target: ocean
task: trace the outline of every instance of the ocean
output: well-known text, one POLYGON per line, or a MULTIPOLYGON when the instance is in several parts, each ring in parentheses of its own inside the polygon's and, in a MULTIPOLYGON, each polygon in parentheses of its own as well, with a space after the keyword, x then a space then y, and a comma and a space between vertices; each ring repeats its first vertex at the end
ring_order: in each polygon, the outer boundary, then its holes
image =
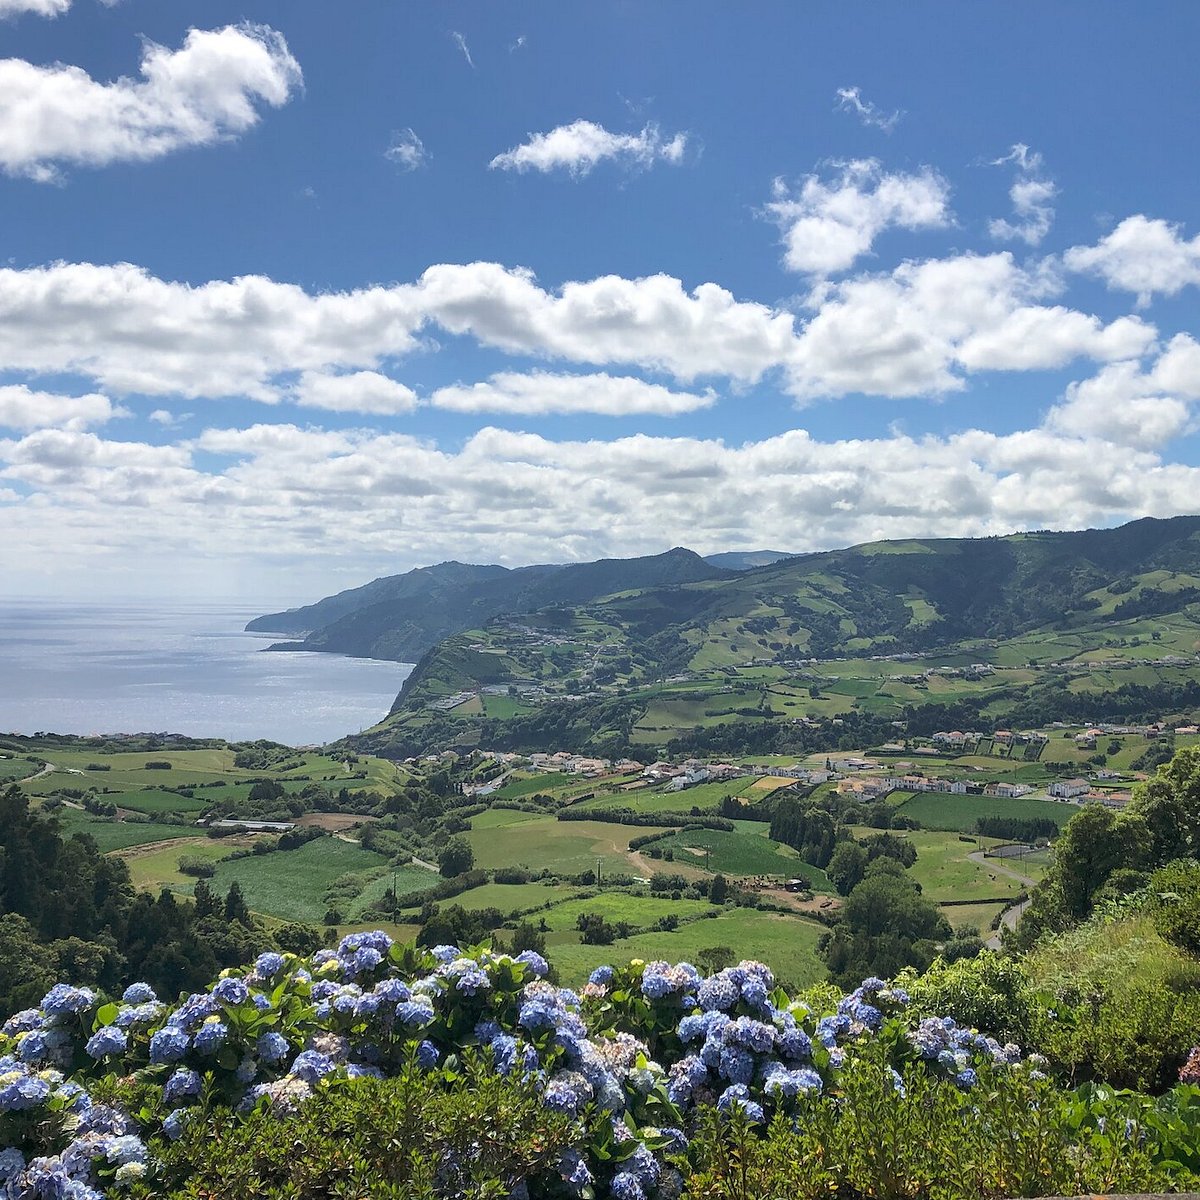
POLYGON ((0 732, 24 733, 47 732, 82 734, 160 732, 237 740, 268 739, 295 746, 326 742, 373 724, 385 715, 413 665, 311 653, 263 652, 268 644, 284 636, 243 633, 244 624, 262 611, 239 604, 187 602, 82 604, 34 600, 0 600, 0 732))

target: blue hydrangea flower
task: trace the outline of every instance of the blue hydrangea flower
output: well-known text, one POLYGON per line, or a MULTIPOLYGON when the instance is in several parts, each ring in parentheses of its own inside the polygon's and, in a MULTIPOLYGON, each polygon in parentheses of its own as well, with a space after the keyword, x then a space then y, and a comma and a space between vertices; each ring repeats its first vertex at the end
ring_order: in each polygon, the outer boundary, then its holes
POLYGON ((176 1026, 168 1025, 152 1034, 149 1049, 150 1062, 158 1064, 176 1062, 183 1058, 187 1052, 190 1044, 190 1037, 186 1031, 176 1026))
POLYGON ((255 961, 254 968, 257 975, 265 979, 271 979, 282 970, 285 963, 283 955, 273 952, 264 952, 255 961))
POLYGON ((222 1003, 232 1006, 239 1006, 249 998, 249 988, 243 979, 231 977, 219 981, 212 990, 213 996, 222 1003))
POLYGON ((270 1031, 259 1036, 256 1043, 256 1050, 259 1057, 265 1062, 272 1065, 277 1064, 285 1058, 289 1050, 289 1042, 278 1032, 270 1031))
POLYGON ((158 998, 152 987, 144 982, 135 982, 127 987, 122 994, 122 1002, 127 1005, 140 1005, 157 1003, 158 998))
POLYGON ((50 1095, 51 1087, 50 1082, 35 1075, 24 1074, 0 1086, 0 1112, 24 1111, 41 1106, 50 1095))
POLYGON ((197 1072, 188 1068, 179 1068, 168 1078, 163 1090, 164 1100, 170 1104, 175 1104, 184 1099, 198 1096, 201 1090, 202 1082, 201 1078, 197 1072))
POLYGON ((436 1046, 430 1040, 422 1040, 417 1047, 416 1056, 417 1065, 424 1070, 431 1070, 438 1065, 440 1055, 436 1046))
POLYGON ((524 964, 531 973, 539 978, 543 978, 548 974, 549 966, 545 958, 535 951, 527 950, 516 955, 516 961, 524 964))
POLYGON ((108 1025, 97 1030, 88 1041, 85 1048, 87 1054, 96 1060, 122 1053, 127 1049, 127 1036, 124 1030, 112 1025, 108 1025))
POLYGON ((210 1020, 201 1026, 194 1036, 194 1046, 199 1053, 207 1055, 216 1053, 227 1040, 229 1029, 223 1022, 216 1020, 210 1020))
POLYGON ((292 1065, 291 1074, 307 1083, 315 1083, 321 1078, 333 1072, 335 1068, 333 1060, 326 1055, 314 1050, 306 1050, 297 1056, 292 1065))

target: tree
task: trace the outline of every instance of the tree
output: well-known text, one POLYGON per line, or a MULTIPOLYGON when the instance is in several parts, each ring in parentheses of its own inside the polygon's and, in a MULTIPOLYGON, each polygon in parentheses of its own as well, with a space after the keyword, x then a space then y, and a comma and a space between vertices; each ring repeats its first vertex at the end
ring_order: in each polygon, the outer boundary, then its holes
POLYGON ((846 896, 862 881, 867 865, 867 851, 855 841, 840 841, 825 871, 841 895, 846 896))
POLYGON ((440 874, 447 879, 470 871, 474 866, 474 853, 469 843, 462 835, 450 838, 439 853, 438 862, 440 874))
POLYGON ((239 883, 236 878, 231 884, 225 900, 224 911, 224 918, 227 923, 237 922, 247 926, 251 925, 249 910, 239 883))
POLYGON ((1200 958, 1200 863, 1193 861, 1178 861, 1154 873, 1150 882, 1151 891, 1156 898, 1153 916, 1155 927, 1161 936, 1192 957, 1200 958))
POLYGON ((892 977, 908 965, 924 970, 936 955, 936 941, 951 936, 950 926, 935 905, 922 896, 919 888, 894 859, 882 858, 868 866, 866 877, 851 891, 843 908, 840 924, 821 943, 822 952, 835 982, 849 989, 868 976, 892 977))
POLYGON ((524 921, 517 926, 512 935, 509 952, 514 956, 528 950, 533 951, 545 957, 547 952, 545 936, 534 926, 524 921))
POLYGON ((709 899, 712 904, 720 905, 725 903, 729 894, 728 882, 723 875, 718 874, 712 878, 709 888, 709 899))
POLYGON ((1138 868, 1145 865, 1150 853, 1153 836, 1144 818, 1134 810, 1117 814, 1105 806, 1093 804, 1084 806, 1066 825, 1056 844, 1056 861, 1051 873, 1060 888, 1066 915, 1072 919, 1082 919, 1090 914, 1094 896, 1118 867, 1138 868))
POLYGON ((737 954, 731 947, 724 945, 719 945, 701 949, 695 954, 697 965, 707 974, 714 974, 734 964, 737 959, 737 954))
POLYGON ((1154 779, 1135 787, 1131 809, 1143 818, 1150 832, 1151 840, 1150 851, 1154 865, 1162 865, 1179 858, 1200 858, 1200 747, 1192 746, 1179 750, 1168 763, 1159 767, 1154 779))

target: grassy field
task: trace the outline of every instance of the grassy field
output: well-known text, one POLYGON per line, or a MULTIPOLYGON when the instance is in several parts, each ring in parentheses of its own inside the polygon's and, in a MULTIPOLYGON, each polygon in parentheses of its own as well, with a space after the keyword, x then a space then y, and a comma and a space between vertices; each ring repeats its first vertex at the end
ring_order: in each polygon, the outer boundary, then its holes
POLYGON ((161 823, 139 822, 124 822, 96 817, 78 810, 64 808, 58 810, 56 815, 63 835, 68 837, 75 833, 86 833, 95 840, 100 851, 104 852, 181 837, 196 841, 206 840, 205 831, 194 826, 179 826, 161 823))
MULTIPOLYGON (((921 885, 924 895, 937 904, 948 900, 985 899, 1014 896, 1021 890, 1021 884, 997 870, 992 864, 1003 860, 984 859, 984 865, 971 861, 967 856, 979 849, 977 843, 960 841, 956 834, 927 831, 912 831, 902 835, 917 848, 918 859, 908 873, 921 885)), ((985 845, 997 845, 996 839, 982 839, 985 845)), ((1013 862, 1011 868, 1021 873, 1021 867, 1013 862)))
POLYGON ((444 902, 445 906, 458 905, 469 911, 494 907, 506 914, 528 910, 546 904, 572 900, 581 893, 574 887, 541 883, 509 884, 489 883, 462 893, 444 902))
POLYGON ((367 882, 362 892, 346 906, 352 915, 359 916, 367 909, 379 905, 394 883, 397 896, 427 891, 439 883, 440 877, 435 873, 419 867, 407 866, 388 871, 378 877, 367 882))
POLYGON ((700 784, 694 787, 673 791, 650 789, 602 795, 579 803, 580 809, 624 807, 639 812, 675 812, 690 813, 694 808, 704 812, 716 812, 724 796, 746 796, 750 799, 760 799, 764 793, 752 794, 756 777, 745 776, 725 782, 700 784))
POLYGON ((559 772, 546 772, 523 778, 514 778, 492 794, 495 799, 516 799, 538 793, 552 794, 556 788, 580 783, 579 778, 559 772))
POLYGON ((606 963, 622 963, 636 957, 644 960, 693 961, 699 950, 719 946, 730 946, 736 956, 755 957, 770 964, 778 977, 794 987, 806 986, 826 977, 826 971, 816 952, 816 944, 823 930, 819 924, 800 918, 743 909, 722 910, 715 918, 692 921, 675 931, 640 934, 605 946, 586 946, 578 943, 551 946, 550 958, 560 972, 564 985, 579 986, 596 966, 606 963))
MULTIPOLYGON (((815 891, 833 891, 823 873, 800 860, 794 851, 757 833, 740 831, 728 832, 717 830, 697 830, 679 832, 670 838, 655 844, 657 848, 671 848, 676 863, 683 863, 730 876, 766 875, 808 878, 815 891)), ((670 873, 674 863, 656 860, 657 869, 670 873)))
POLYGON ((630 839, 657 831, 652 827, 625 826, 591 821, 559 821, 552 817, 540 817, 529 814, 514 814, 525 819, 501 825, 480 826, 476 817, 469 837, 475 856, 476 866, 487 869, 506 866, 519 866, 535 869, 547 868, 566 874, 579 874, 595 867, 598 858, 604 872, 638 873, 638 866, 627 854, 630 839))
POLYGON ((183 874, 177 867, 181 858, 198 858, 215 864, 226 858, 236 849, 245 849, 254 842, 251 836, 215 840, 181 839, 163 844, 156 843, 119 850, 115 853, 126 861, 135 887, 156 892, 165 887, 190 893, 196 877, 183 874))
POLYGON ((586 913, 597 913, 613 924, 622 921, 636 927, 649 927, 664 917, 675 916, 682 922, 711 913, 715 908, 705 900, 674 900, 669 897, 638 895, 615 891, 607 892, 602 891, 592 896, 566 901, 536 916, 544 919, 553 933, 575 931, 579 915, 586 913))
POLYGON ((993 816, 1019 818, 1050 818, 1061 828, 1079 809, 1073 805, 1049 801, 1018 798, 960 795, 940 793, 917 793, 897 806, 898 811, 920 822, 924 828, 973 833, 978 817, 993 816))
POLYGON ((24 757, 17 758, 0 757, 0 784, 25 778, 36 773, 41 769, 39 764, 27 761, 24 757))
POLYGON ((103 799, 114 804, 117 808, 153 816, 175 814, 193 816, 200 813, 207 805, 207 800, 200 796, 189 797, 158 789, 147 789, 114 794, 105 794, 103 799))
POLYGON ((322 837, 295 850, 244 858, 220 864, 210 884, 216 890, 224 892, 235 879, 240 883, 248 905, 254 911, 302 922, 320 923, 327 908, 323 896, 330 884, 343 875, 383 866, 387 861, 385 857, 332 837, 322 837))
POLYGON ((955 930, 970 933, 977 932, 986 939, 992 932, 991 924, 996 915, 1004 910, 1008 905, 997 903, 989 904, 955 905, 942 907, 941 911, 955 930))

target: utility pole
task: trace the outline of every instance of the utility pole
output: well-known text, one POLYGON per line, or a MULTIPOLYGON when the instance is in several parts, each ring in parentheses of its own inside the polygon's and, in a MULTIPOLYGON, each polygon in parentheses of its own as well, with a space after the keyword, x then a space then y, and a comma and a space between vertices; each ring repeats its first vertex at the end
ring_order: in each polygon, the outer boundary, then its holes
POLYGON ((602 860, 597 857, 595 874, 597 887, 601 887, 601 874, 602 860))

